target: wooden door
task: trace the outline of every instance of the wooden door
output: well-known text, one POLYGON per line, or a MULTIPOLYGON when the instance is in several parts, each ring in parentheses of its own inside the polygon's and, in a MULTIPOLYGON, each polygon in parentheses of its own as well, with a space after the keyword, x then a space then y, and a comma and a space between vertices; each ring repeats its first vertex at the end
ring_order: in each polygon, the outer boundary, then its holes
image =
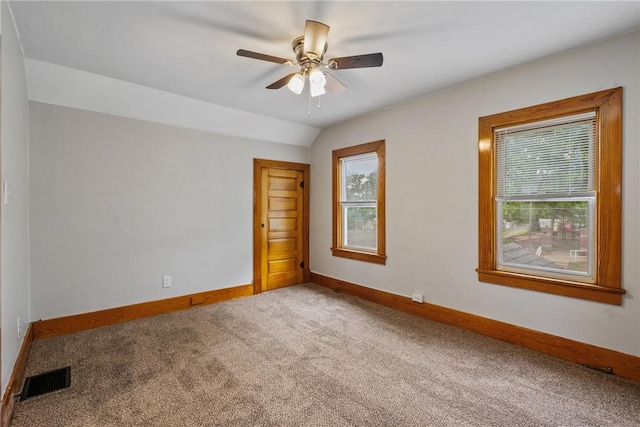
POLYGON ((254 240, 254 273, 255 293, 309 281, 308 256, 308 196, 308 165, 295 164, 283 162, 256 160, 255 169, 255 185, 254 240))

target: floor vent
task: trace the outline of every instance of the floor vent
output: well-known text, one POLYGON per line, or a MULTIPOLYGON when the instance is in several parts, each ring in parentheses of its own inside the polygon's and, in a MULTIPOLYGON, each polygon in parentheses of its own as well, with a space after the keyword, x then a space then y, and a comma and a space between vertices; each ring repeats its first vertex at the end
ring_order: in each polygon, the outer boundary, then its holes
POLYGON ((21 395, 21 401, 33 397, 58 390, 69 387, 71 378, 70 367, 66 367, 26 378, 21 395))

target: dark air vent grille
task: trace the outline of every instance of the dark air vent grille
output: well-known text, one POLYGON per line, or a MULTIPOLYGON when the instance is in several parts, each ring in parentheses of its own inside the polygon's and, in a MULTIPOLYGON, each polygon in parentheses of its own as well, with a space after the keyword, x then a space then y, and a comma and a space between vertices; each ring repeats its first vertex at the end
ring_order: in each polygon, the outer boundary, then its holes
POLYGON ((32 397, 69 387, 71 378, 70 367, 66 367, 26 378, 21 396, 21 401, 26 399, 32 397))

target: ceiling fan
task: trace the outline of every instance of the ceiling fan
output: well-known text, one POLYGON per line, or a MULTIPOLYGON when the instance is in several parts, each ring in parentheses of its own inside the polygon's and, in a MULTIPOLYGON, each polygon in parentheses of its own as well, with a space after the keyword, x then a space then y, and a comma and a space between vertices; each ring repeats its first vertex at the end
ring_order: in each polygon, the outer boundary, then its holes
POLYGON ((304 35, 298 37, 293 40, 292 46, 296 59, 294 60, 272 56, 242 49, 237 50, 238 56, 267 61, 290 66, 299 66, 301 70, 289 74, 269 85, 266 89, 280 89, 286 85, 293 93, 298 94, 302 93, 308 77, 310 96, 315 97, 326 93, 326 89, 332 92, 340 92, 347 87, 337 79, 322 69, 337 70, 372 67, 380 67, 383 62, 383 53, 376 53, 334 58, 324 61, 324 55, 328 47, 327 40, 330 27, 325 24, 311 20, 306 20, 304 35))

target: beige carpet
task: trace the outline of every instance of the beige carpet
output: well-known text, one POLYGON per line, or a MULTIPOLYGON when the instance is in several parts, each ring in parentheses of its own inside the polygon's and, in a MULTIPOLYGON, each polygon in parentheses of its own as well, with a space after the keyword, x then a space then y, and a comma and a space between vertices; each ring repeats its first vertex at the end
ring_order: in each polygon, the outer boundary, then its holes
POLYGON ((23 401, 16 406, 12 427, 61 426, 393 426, 638 426, 640 422, 640 384, 605 374, 486 337, 386 308, 308 283, 241 299, 35 342, 27 367, 28 376, 71 365, 72 387, 23 401))

